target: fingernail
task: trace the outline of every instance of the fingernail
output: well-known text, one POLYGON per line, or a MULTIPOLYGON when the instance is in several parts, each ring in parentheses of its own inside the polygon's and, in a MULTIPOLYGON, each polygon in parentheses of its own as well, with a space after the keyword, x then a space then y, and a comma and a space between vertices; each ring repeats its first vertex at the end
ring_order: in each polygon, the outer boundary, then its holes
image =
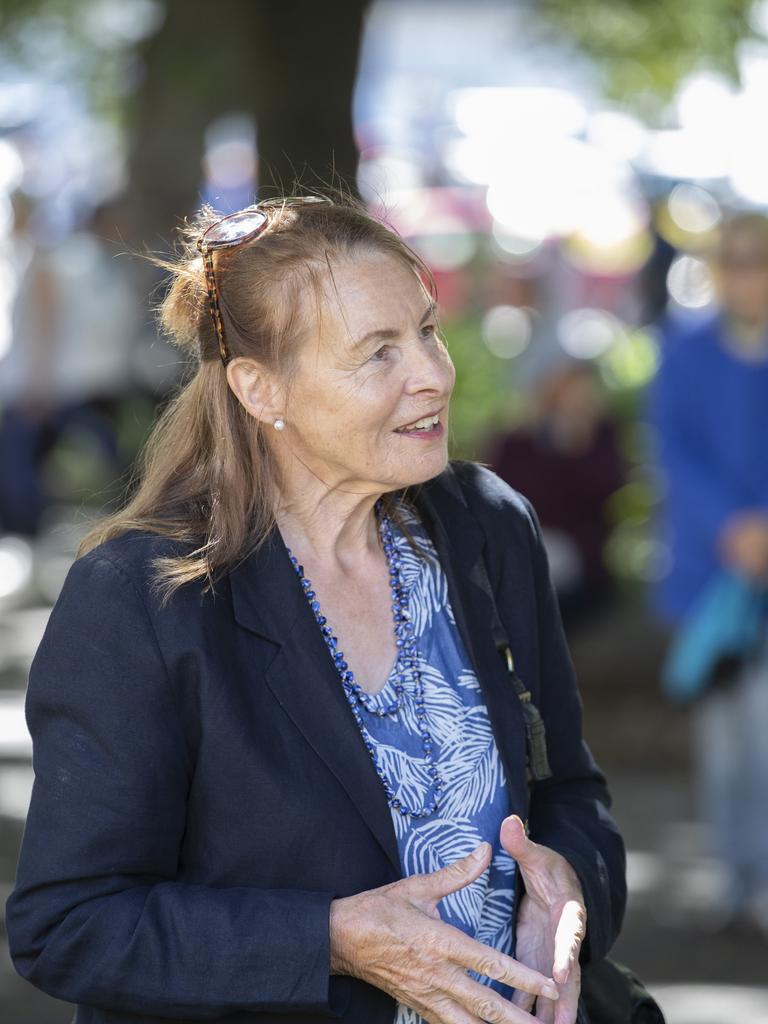
POLYGON ((555 987, 551 985, 547 984, 542 988, 542 994, 548 998, 555 999, 559 999, 559 990, 555 987))
POLYGON ((478 861, 481 861, 485 856, 488 843, 482 842, 479 847, 472 852, 472 857, 478 861))

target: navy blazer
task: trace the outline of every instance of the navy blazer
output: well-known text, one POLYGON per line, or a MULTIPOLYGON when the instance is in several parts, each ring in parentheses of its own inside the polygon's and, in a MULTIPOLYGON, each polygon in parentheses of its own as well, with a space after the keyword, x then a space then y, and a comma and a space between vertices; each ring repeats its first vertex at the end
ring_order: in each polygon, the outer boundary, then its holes
MULTIPOLYGON (((334 1017, 350 1024, 392 1024, 396 1001, 360 979, 329 974, 329 901, 402 878, 398 849, 387 799, 277 529, 268 542, 223 578, 212 595, 196 584, 185 585, 163 609, 151 590, 152 558, 184 549, 176 542, 137 530, 101 545, 73 564, 31 667, 26 706, 36 774, 14 887, 6 906, 10 953, 17 971, 44 992, 77 1004, 76 1024, 155 1024, 167 1020, 311 1024, 334 1017)), ((530 837, 564 854, 582 882, 589 921, 581 961, 604 957, 619 933, 626 901, 624 844, 612 818, 605 778, 581 737, 582 706, 553 591, 537 517, 528 500, 478 463, 453 463, 468 505, 452 489, 449 470, 415 489, 415 498, 445 570, 457 623, 480 682, 507 777, 512 809, 530 822, 530 837), (487 546, 489 574, 520 672, 545 720, 552 777, 527 790, 524 722, 520 704, 492 638, 490 600, 472 571, 487 546)))

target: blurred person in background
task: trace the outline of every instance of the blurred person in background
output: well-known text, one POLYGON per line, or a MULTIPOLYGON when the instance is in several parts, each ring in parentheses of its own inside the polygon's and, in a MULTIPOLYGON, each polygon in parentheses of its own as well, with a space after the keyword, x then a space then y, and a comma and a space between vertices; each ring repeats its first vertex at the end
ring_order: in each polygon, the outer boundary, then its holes
MULTIPOLYGON (((768 218, 745 212, 725 219, 713 267, 720 302, 715 312, 694 324, 665 318, 661 332, 662 360, 648 395, 648 417, 655 428, 662 497, 657 526, 670 556, 669 572, 652 589, 654 612, 677 633, 708 587, 725 569, 750 583, 758 593, 768 584, 768 218)), ((692 706, 696 792, 700 815, 708 828, 711 850, 725 869, 727 888, 721 900, 715 899, 712 924, 756 927, 768 939, 768 646, 764 622, 761 646, 725 686, 708 686, 692 706)))
POLYGON ((611 528, 606 512, 606 500, 625 483, 625 464, 619 448, 616 425, 604 410, 601 390, 594 365, 586 360, 566 359, 540 373, 530 390, 531 420, 510 433, 497 436, 490 444, 488 462, 501 478, 530 497, 540 518, 563 619, 568 627, 603 606, 613 592, 613 581, 602 554, 611 528))
POLYGON ((130 353, 139 328, 139 307, 123 267, 115 264, 112 243, 120 208, 110 202, 94 209, 83 227, 49 248, 37 243, 30 221, 35 207, 20 191, 14 198, 13 246, 16 251, 17 289, 13 308, 11 345, 0 362, 0 530, 30 536, 37 535, 50 500, 44 470, 46 458, 60 440, 77 432, 88 437, 114 477, 127 468, 120 458, 116 427, 118 402, 134 387, 130 353))
POLYGON ((32 536, 36 534, 43 508, 39 468, 40 439, 45 425, 57 412, 51 340, 55 336, 56 288, 49 253, 37 245, 35 223, 39 212, 33 199, 20 191, 12 195, 13 224, 8 243, 8 257, 13 277, 14 291, 9 346, 0 358, 0 531, 32 536))

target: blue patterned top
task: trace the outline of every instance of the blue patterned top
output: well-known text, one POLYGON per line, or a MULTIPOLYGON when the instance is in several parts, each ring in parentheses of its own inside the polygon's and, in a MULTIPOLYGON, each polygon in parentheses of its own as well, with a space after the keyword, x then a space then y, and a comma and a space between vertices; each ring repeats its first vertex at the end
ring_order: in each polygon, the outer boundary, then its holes
MULTIPOLYGON (((415 542, 435 560, 427 561, 413 551, 402 531, 392 522, 393 535, 402 559, 401 571, 417 643, 428 726, 434 742, 434 755, 446 787, 437 809, 428 817, 416 818, 391 810, 404 876, 433 871, 469 853, 484 839, 493 846, 491 865, 475 882, 443 898, 437 906, 442 919, 487 945, 514 956, 513 910, 516 862, 500 845, 499 828, 504 817, 512 813, 503 769, 479 683, 455 623, 447 589, 447 581, 427 531, 413 511, 400 500, 398 508, 415 542)), ((411 807, 423 807, 432 795, 414 708, 414 684, 408 671, 403 696, 406 705, 394 716, 379 717, 361 708, 363 724, 396 795, 411 807)), ((395 666, 384 686, 371 701, 382 706, 395 699, 395 666)), ((394 1024, 423 1024, 422 1016, 399 1002, 394 1024)), ((469 971, 470 976, 510 998, 515 988, 469 971)))

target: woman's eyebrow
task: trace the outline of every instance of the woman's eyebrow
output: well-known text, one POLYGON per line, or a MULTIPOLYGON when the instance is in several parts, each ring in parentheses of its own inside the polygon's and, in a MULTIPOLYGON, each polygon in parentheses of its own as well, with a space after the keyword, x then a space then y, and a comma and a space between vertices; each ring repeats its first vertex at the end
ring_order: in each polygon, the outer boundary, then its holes
MULTIPOLYGON (((390 340, 398 337, 400 332, 398 329, 388 328, 379 328, 368 332, 354 343, 354 348, 356 349, 374 340, 390 340)), ((427 307, 419 323, 420 326, 429 318, 435 314, 437 310, 437 304, 433 299, 427 307)))

